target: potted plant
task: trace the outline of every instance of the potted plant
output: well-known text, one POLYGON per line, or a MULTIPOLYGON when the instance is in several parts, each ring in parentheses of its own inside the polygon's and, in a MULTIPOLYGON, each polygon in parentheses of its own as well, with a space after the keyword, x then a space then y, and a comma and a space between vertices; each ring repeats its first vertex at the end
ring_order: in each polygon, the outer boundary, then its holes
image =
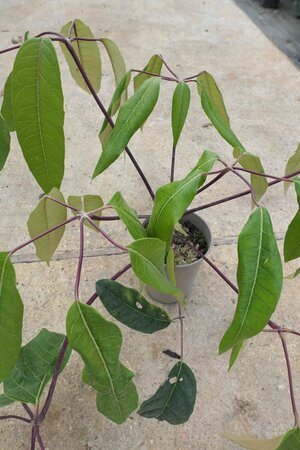
MULTIPOLYGON (((97 410, 116 424, 122 424, 136 409, 142 417, 166 421, 171 424, 183 424, 192 415, 196 398, 196 378, 183 356, 184 308, 188 307, 185 284, 180 284, 176 265, 183 262, 186 270, 194 269, 196 263, 189 258, 206 262, 238 296, 236 311, 231 325, 224 334, 219 347, 220 353, 231 352, 229 367, 233 367, 244 344, 251 338, 262 332, 275 332, 281 340, 287 367, 294 424, 283 436, 267 441, 228 435, 230 439, 247 449, 298 449, 300 439, 299 422, 286 337, 288 333, 300 335, 298 331, 274 323, 271 318, 279 300, 283 281, 282 263, 268 210, 260 204, 263 194, 273 185, 283 182, 286 190, 292 184, 295 188, 297 201, 300 206, 300 183, 296 175, 300 173, 300 146, 289 159, 284 176, 266 174, 259 158, 245 149, 231 128, 222 95, 212 75, 205 71, 180 80, 161 55, 153 55, 143 70, 126 70, 120 51, 114 42, 106 38, 96 39, 87 26, 77 19, 65 25, 60 32, 43 32, 33 38, 25 34, 24 43, 0 51, 1 56, 10 51, 17 51, 13 69, 6 81, 0 119, 0 170, 4 165, 9 154, 10 134, 15 131, 26 162, 33 176, 43 191, 43 196, 28 218, 29 240, 11 249, 4 249, 0 254, 0 379, 3 389, 0 399, 0 406, 7 408, 19 401, 27 415, 3 414, 0 419, 14 419, 27 423, 31 429, 31 448, 45 448, 42 427, 52 402, 59 376, 74 351, 80 355, 83 364, 82 381, 94 389, 97 410), (90 93, 105 117, 99 134, 102 150, 93 174, 93 178, 108 170, 113 174, 112 164, 125 151, 137 170, 143 184, 154 202, 149 214, 138 214, 126 201, 122 192, 116 192, 106 203, 99 195, 63 195, 60 188, 64 173, 64 157, 65 153, 63 96, 55 42, 60 44, 75 82, 84 90, 90 93), (16 278, 11 256, 25 247, 34 243, 38 258, 49 263, 61 240, 67 225, 77 222, 79 229, 79 254, 74 286, 74 300, 65 313, 66 335, 43 329, 29 342, 22 343, 23 303, 16 284, 16 278), (139 405, 138 395, 132 372, 119 359, 122 337, 118 322, 138 332, 150 334, 180 323, 181 347, 179 353, 169 352, 176 360, 159 389, 139 405), (159 95, 161 82, 173 82, 174 88, 171 117, 173 137, 170 178, 154 193, 150 183, 128 147, 131 137, 143 126, 154 109, 159 95), (243 196, 251 196, 253 209, 238 238, 237 286, 207 257, 211 239, 207 226, 194 213, 243 196), (206 149, 183 179, 175 179, 176 148, 188 114, 191 90, 194 85, 203 110, 216 130, 233 149, 233 159, 225 162, 213 151, 206 149), (128 255, 128 264, 108 279, 95 280, 95 291, 88 300, 81 297, 80 287, 86 225, 128 255), (191 209, 190 202, 228 173, 232 173, 246 185, 246 190, 191 209), (98 43, 103 46, 110 59, 115 77, 116 88, 109 106, 105 108, 98 95, 101 79, 101 60, 98 43), (145 298, 142 290, 145 285, 173 299, 178 305, 178 315, 173 320, 164 309, 145 298), (105 222, 120 219, 127 228, 133 240, 128 244, 105 232, 105 222), (120 277, 131 268, 143 287, 138 291, 120 283, 120 277), (129 93, 133 73, 133 94, 129 93), (116 120, 111 119, 118 112, 116 120)), ((300 257, 299 209, 287 230, 284 245, 284 260, 289 261, 300 257)), ((296 277, 300 270, 290 276, 296 277)))

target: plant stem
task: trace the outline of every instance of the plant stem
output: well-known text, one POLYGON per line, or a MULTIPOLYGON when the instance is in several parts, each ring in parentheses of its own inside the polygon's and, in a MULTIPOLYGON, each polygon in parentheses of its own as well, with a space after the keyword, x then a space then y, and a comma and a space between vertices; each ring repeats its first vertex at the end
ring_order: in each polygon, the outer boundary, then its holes
POLYGON ((9 252, 10 256, 39 239, 62 227, 73 221, 77 219, 76 215, 59 224, 42 233, 20 245, 16 247, 9 252))
POLYGON ((230 168, 230 171, 237 176, 249 187, 253 202, 257 207, 261 207, 260 206, 257 201, 256 198, 255 192, 251 184, 247 179, 234 169, 232 168, 230 168))
POLYGON ((229 172, 229 168, 227 168, 225 169, 209 182, 200 188, 197 192, 197 194, 199 194, 208 188, 215 183, 220 179, 227 173, 229 172))
POLYGON ((175 77, 177 81, 179 81, 179 77, 178 76, 170 67, 166 62, 161 54, 157 55, 160 57, 167 70, 175 77))
POLYGON ((34 426, 32 427, 31 442, 31 450, 35 450, 36 438, 36 431, 34 426))
MULTIPOLYGON (((104 107, 92 85, 78 57, 70 42, 66 39, 60 40, 65 44, 80 72, 97 104, 107 120, 111 127, 114 128, 114 123, 110 116, 104 107)), ((125 150, 135 167, 142 179, 152 199, 154 198, 154 193, 145 175, 137 162, 128 147, 126 145, 125 150)))
POLYGON ((87 221, 92 225, 94 229, 104 236, 111 244, 120 249, 127 252, 127 247, 122 246, 122 245, 117 243, 114 239, 103 230, 101 229, 96 225, 94 223, 89 217, 87 217, 87 221))
POLYGON ((34 415, 30 408, 27 404, 22 402, 21 405, 22 405, 24 409, 32 420, 34 417, 34 415))
POLYGON ((81 274, 83 261, 84 251, 84 220, 83 216, 80 220, 79 229, 80 227, 80 245, 78 263, 77 268, 77 272, 75 281, 74 294, 74 299, 77 300, 79 299, 79 290, 81 274))
POLYGON ((173 146, 172 153, 171 167, 170 178, 170 182, 173 182, 174 180, 175 165, 176 155, 176 146, 173 146))
POLYGON ((39 430, 38 428, 37 439, 37 440, 39 444, 41 450, 45 450, 45 446, 43 442, 40 434, 39 430))
POLYGON ((151 76, 158 77, 164 80, 168 81, 172 81, 177 83, 179 81, 176 79, 171 77, 165 76, 158 74, 142 70, 132 69, 131 68, 131 72, 135 72, 141 74, 145 74, 151 76))
POLYGON ((279 177, 272 175, 258 172, 240 167, 235 167, 234 170, 238 171, 242 171, 251 174, 276 180, 281 181, 293 182, 294 181, 290 179, 285 177, 279 177))
POLYGON ((295 422, 294 426, 299 428, 299 418, 295 399, 293 383, 292 372, 291 368, 289 355, 285 337, 283 333, 280 330, 278 333, 280 337, 282 344, 286 361, 288 375, 290 394, 292 406, 293 414, 294 414, 295 422))
POLYGON ((31 422, 31 420, 17 415, 3 415, 5 416, 0 416, 0 420, 11 419, 16 419, 30 424, 31 422))
POLYGON ((53 197, 48 195, 46 195, 46 199, 47 197, 48 199, 61 205, 62 206, 71 210, 74 212, 78 213, 79 211, 79 209, 72 206, 53 197))
POLYGON ((180 303, 178 303, 178 312, 180 323, 180 343, 181 349, 180 354, 181 358, 181 362, 183 362, 184 352, 184 325, 182 313, 182 309, 180 303))
POLYGON ((196 81, 196 82, 198 81, 193 79, 196 78, 201 75, 204 71, 202 71, 192 76, 186 78, 182 81, 188 82, 186 81, 196 81))

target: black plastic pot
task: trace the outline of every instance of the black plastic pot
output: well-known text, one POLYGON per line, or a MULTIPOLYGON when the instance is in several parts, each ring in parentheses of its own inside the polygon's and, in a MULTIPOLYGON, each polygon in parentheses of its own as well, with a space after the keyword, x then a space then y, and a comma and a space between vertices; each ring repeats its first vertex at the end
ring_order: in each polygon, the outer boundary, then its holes
POLYGON ((261 5, 266 8, 270 8, 275 9, 279 7, 280 0, 261 0, 261 5))

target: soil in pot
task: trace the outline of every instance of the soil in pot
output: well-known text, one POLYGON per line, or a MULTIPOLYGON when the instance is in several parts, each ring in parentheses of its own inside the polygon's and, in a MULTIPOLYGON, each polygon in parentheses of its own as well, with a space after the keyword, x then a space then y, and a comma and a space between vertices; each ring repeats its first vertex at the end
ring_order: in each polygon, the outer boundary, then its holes
POLYGON ((204 255, 207 251, 208 245, 203 233, 193 224, 189 221, 180 221, 175 228, 173 235, 172 243, 172 247, 174 252, 175 261, 175 265, 183 265, 192 263, 196 261, 201 258, 194 249, 200 250, 204 255))

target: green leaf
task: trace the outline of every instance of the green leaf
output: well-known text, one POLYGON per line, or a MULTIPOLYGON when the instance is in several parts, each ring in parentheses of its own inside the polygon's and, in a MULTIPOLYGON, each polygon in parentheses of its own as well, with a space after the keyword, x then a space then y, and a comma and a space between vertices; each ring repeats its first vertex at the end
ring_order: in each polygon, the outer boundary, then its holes
MULTIPOLYGON (((166 267, 168 276, 172 284, 177 287, 177 282, 175 274, 175 257, 174 252, 172 248, 170 248, 167 255, 166 262, 166 267)), ((179 293, 176 295, 177 299, 182 306, 185 306, 184 301, 185 295, 183 291, 179 290, 179 293)))
MULTIPOLYGON (((65 338, 64 335, 49 331, 43 328, 36 337, 35 337, 21 349, 16 366, 12 371, 9 376, 4 382, 4 394, 11 399, 17 401, 26 403, 37 404, 42 394, 45 387, 52 377, 53 373, 62 344, 65 338)), ((64 356, 60 372, 64 369, 70 357, 71 351, 70 346, 64 356)))
POLYGON ((285 262, 293 260, 300 256, 300 177, 294 177, 293 180, 298 204, 299 208, 296 214, 289 225, 287 231, 285 235, 284 244, 284 258, 285 262))
POLYGON ((218 158, 215 153, 208 151, 204 151, 196 166, 192 170, 184 179, 167 184, 159 188, 155 196, 153 210, 151 214, 147 231, 149 236, 158 238, 166 243, 168 249, 172 236, 174 227, 186 210, 194 198, 199 187, 204 183, 206 178, 203 174, 211 170, 218 158))
POLYGON ((300 428, 294 428, 283 435, 270 439, 257 439, 255 438, 238 436, 230 434, 223 435, 228 439, 238 444, 244 448, 251 450, 298 450, 300 447, 300 428))
POLYGON ((231 325, 223 337, 220 344, 220 353, 223 353, 236 346, 242 341, 258 334, 265 327, 276 308, 281 293, 283 277, 281 260, 273 230, 270 216, 266 208, 257 208, 251 215, 248 221, 241 232, 238 239, 238 264, 237 277, 239 289, 239 293, 236 311, 231 325))
POLYGON ((201 100, 202 107, 207 116, 210 120, 213 125, 222 137, 234 148, 239 148, 243 152, 247 151, 245 149, 232 130, 229 125, 227 120, 225 120, 222 114, 218 109, 219 105, 215 105, 214 101, 207 90, 205 85, 202 81, 198 79, 198 90, 201 100))
POLYGON ((149 303, 137 290, 126 287, 119 283, 108 279, 103 279, 96 282, 96 291, 101 301, 109 313, 116 319, 125 325, 137 331, 150 334, 167 327, 170 325, 171 321, 167 313, 160 308, 149 303))
POLYGON ((9 254, 5 252, 1 252, 0 255, 0 362, 0 382, 2 382, 10 373, 16 364, 21 347, 22 339, 23 305, 22 301, 16 286, 16 280, 15 271, 10 259, 9 254))
MULTIPOLYGON (((27 225, 31 239, 65 221, 67 218, 67 211, 65 207, 46 197, 43 197, 40 201, 35 209, 31 213, 28 220, 27 225)), ((65 228, 64 226, 56 230, 39 239, 34 242, 37 256, 42 260, 49 263, 63 236, 65 228)), ((50 191, 49 195, 64 203, 64 196, 58 189, 54 188, 50 191)))
MULTIPOLYGON (((289 159, 286 166, 285 172, 285 176, 286 176, 299 170, 300 170, 300 142, 295 152, 289 159)), ((284 182, 284 186, 285 192, 286 193, 291 183, 289 182, 284 182)))
POLYGON ((116 423, 122 423, 126 418, 136 407, 132 398, 134 388, 131 387, 131 397, 127 399, 128 388, 127 384, 129 379, 133 375, 127 369, 125 370, 119 360, 119 356, 122 343, 122 336, 118 326, 106 320, 92 307, 76 301, 70 308, 68 312, 66 322, 67 334, 70 344, 80 355, 85 364, 89 376, 94 380, 93 385, 97 383, 96 387, 103 399, 103 403, 101 408, 101 412, 116 423))
POLYGON ((129 206, 126 202, 122 196, 121 192, 116 192, 108 203, 108 204, 112 206, 123 222, 126 226, 129 232, 134 239, 142 238, 147 236, 147 232, 139 220, 136 211, 129 207, 129 206))
POLYGON ((222 117, 225 122, 230 126, 230 122, 226 110, 222 94, 215 81, 212 75, 206 71, 204 71, 198 76, 197 80, 201 83, 197 85, 199 94, 200 96, 201 94, 202 85, 206 92, 210 97, 213 104, 218 112, 222 117))
POLYGON ((154 238, 144 238, 136 240, 127 247, 129 252, 133 271, 142 282, 160 291, 161 292, 176 295, 180 293, 180 290, 173 286, 170 281, 166 278, 164 270, 164 262, 166 251, 166 244, 158 239, 154 238))
POLYGON ((285 277, 287 279, 293 279, 297 277, 300 273, 300 269, 299 267, 296 271, 290 274, 285 277))
MULTIPOLYGON (((243 168, 254 171, 264 174, 264 170, 259 157, 255 155, 248 152, 241 152, 239 148, 233 150, 233 154, 236 159, 240 156, 239 163, 243 168)), ((251 184, 254 190, 256 199, 258 201, 260 200, 267 190, 268 184, 266 177, 258 176, 260 175, 251 174, 251 184)))
MULTIPOLYGON (((146 66, 145 66, 143 70, 152 73, 159 75, 161 74, 162 64, 162 60, 160 56, 156 54, 154 54, 150 59, 146 66)), ((134 77, 134 92, 136 92, 145 82, 147 80, 152 76, 150 75, 149 75, 141 73, 134 77)))
MULTIPOLYGON (((104 205, 104 203, 101 197, 97 195, 93 195, 87 194, 88 195, 80 196, 69 196, 67 201, 69 205, 74 207, 80 210, 80 211, 89 212, 93 211, 100 208, 104 205)), ((84 224, 91 229, 95 231, 96 231, 94 227, 92 225, 85 221, 84 224)), ((97 211, 94 215, 100 216, 102 215, 102 211, 97 211)), ((93 220, 94 224, 97 225, 99 224, 99 220, 93 220)))
POLYGON ((160 78, 151 77, 150 79, 146 81, 140 89, 121 106, 115 125, 115 126, 104 147, 102 153, 94 171, 93 178, 100 174, 116 160, 124 150, 132 136, 140 127, 150 115, 158 99, 160 86, 160 78))
POLYGON ((244 346, 244 341, 241 341, 233 347, 231 353, 230 358, 228 371, 230 371, 233 366, 236 362, 240 353, 240 352, 244 346))
POLYGON ((196 396, 196 380, 192 371, 184 362, 178 362, 171 370, 166 380, 159 388, 154 395, 147 400, 143 402, 138 412, 138 414, 146 418, 155 418, 160 421, 165 421, 173 425, 181 424, 187 421, 193 412, 196 396))
POLYGON ((6 123, 1 114, 0 115, 0 171, 2 170, 4 166, 10 150, 10 136, 9 129, 6 123))
POLYGON ((3 394, 1 394, 0 397, 0 408, 3 407, 5 407, 15 402, 14 400, 7 397, 3 394))
POLYGON ((15 126, 13 114, 12 93, 12 72, 11 72, 8 77, 5 84, 4 89, 3 101, 2 104, 1 109, 1 113, 9 129, 9 131, 15 131, 15 126))
MULTIPOLYGON (((97 93, 100 89, 102 74, 102 67, 99 49, 96 41, 73 41, 71 44, 93 87, 97 93)), ((71 75, 78 85, 84 90, 90 94, 90 91, 78 68, 66 46, 62 42, 60 45, 69 67, 71 75)), ((70 37, 72 38, 76 37, 83 38, 94 38, 93 34, 88 26, 78 19, 75 19, 73 28, 70 37)), ((67 37, 69 32, 72 20, 62 27, 61 34, 67 37)))
POLYGON ((173 94, 172 105, 172 121, 173 143, 173 147, 176 147, 186 119, 188 113, 190 102, 190 89, 185 82, 182 81, 177 84, 173 94))
MULTIPOLYGON (((125 62, 117 45, 111 40, 106 38, 102 38, 101 41, 105 48, 109 57, 113 69, 115 80, 115 82, 116 88, 122 80, 126 75, 126 69, 125 62)), ((119 101, 122 105, 127 99, 127 88, 123 92, 119 101)), ((118 108, 119 107, 115 104, 112 110, 112 115, 115 113, 118 108)))
MULTIPOLYGON (((131 71, 129 71, 122 79, 118 85, 114 93, 107 112, 111 118, 117 111, 120 105, 124 103, 123 100, 125 92, 127 101, 127 89, 131 79, 131 71)), ((107 118, 104 118, 103 124, 99 134, 99 138, 103 148, 112 131, 112 128, 108 122, 107 118)))
POLYGON ((54 187, 60 188, 64 172, 64 157, 65 153, 63 124, 64 118, 63 95, 61 85, 60 72, 56 53, 50 38, 33 38, 26 41, 21 47, 16 57, 12 74, 12 89, 13 113, 17 135, 25 159, 31 172, 42 189, 47 193, 54 187))
POLYGON ((134 374, 121 364, 119 370, 114 377, 115 388, 114 392, 110 389, 103 389, 101 384, 99 384, 95 378, 91 376, 86 368, 83 370, 83 382, 93 387, 97 392, 96 402, 97 410, 115 423, 120 424, 124 423, 129 416, 138 406, 138 396, 136 388, 134 384, 131 380, 134 374))

